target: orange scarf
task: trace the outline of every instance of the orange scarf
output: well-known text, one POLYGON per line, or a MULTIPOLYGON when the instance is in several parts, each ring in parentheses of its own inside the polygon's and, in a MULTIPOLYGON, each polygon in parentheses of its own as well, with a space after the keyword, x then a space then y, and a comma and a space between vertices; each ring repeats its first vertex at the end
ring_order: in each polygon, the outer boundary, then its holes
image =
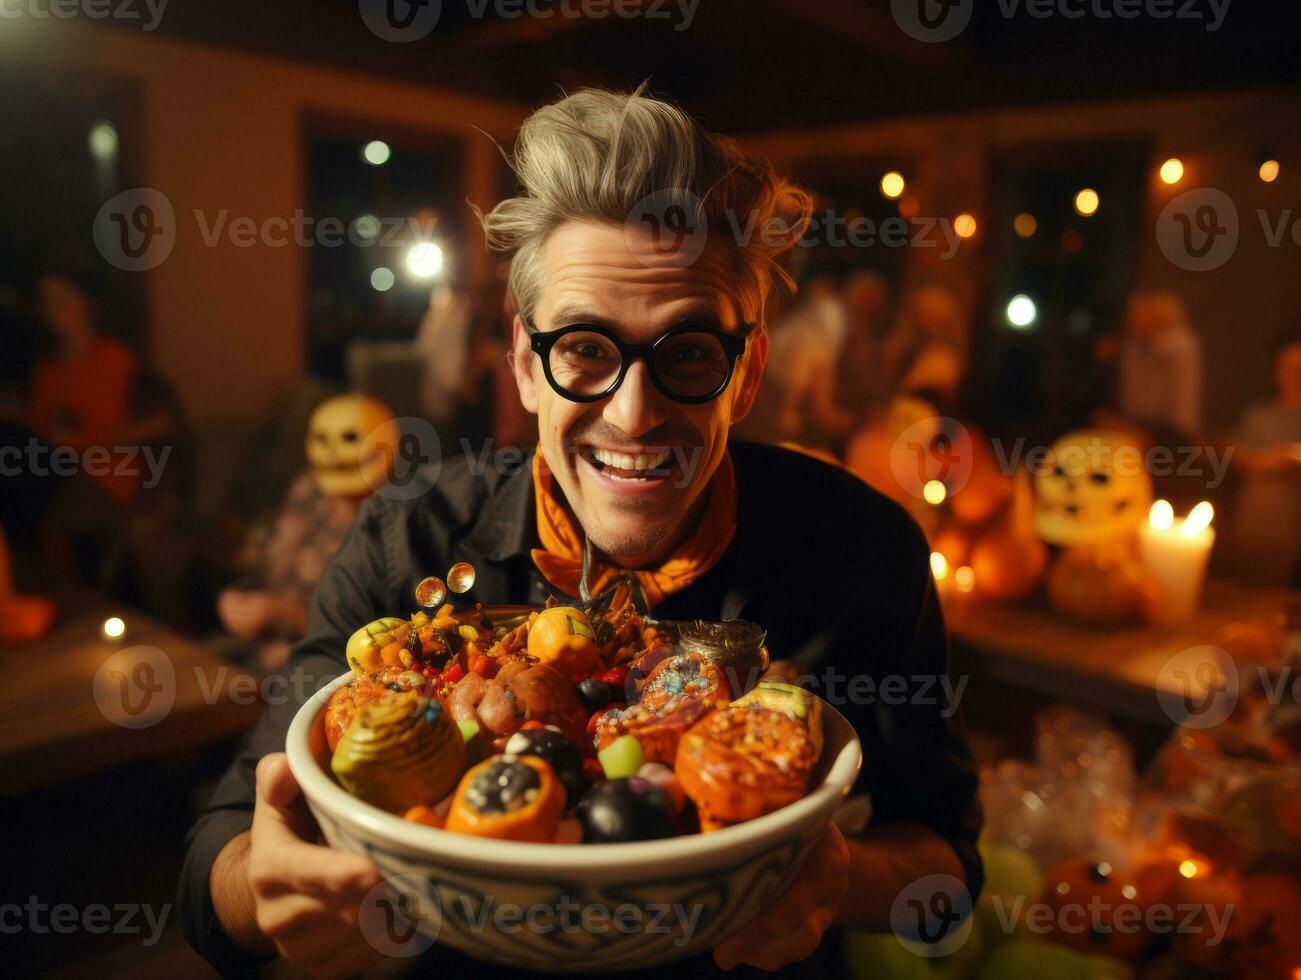
MULTIPOLYGON (((726 551, 735 535, 737 520, 737 490, 732 460, 729 453, 724 455, 706 492, 709 496, 695 532, 658 567, 632 570, 652 608, 670 595, 688 587, 716 563, 726 551)), ((542 547, 533 549, 530 555, 538 569, 551 584, 569 596, 578 596, 582 567, 583 534, 567 506, 557 498, 554 475, 545 462, 539 449, 535 454, 532 471, 535 491, 538 534, 542 547)), ((590 594, 597 595, 626 570, 597 562, 594 555, 589 575, 590 594)))

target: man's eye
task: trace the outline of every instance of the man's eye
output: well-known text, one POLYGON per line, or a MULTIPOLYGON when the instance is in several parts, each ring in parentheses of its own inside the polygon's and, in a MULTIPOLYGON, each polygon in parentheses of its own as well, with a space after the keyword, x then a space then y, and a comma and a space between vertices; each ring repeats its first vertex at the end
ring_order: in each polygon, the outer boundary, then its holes
POLYGON ((577 356, 592 359, 601 357, 602 351, 598 345, 591 343, 577 345, 575 352, 577 356))

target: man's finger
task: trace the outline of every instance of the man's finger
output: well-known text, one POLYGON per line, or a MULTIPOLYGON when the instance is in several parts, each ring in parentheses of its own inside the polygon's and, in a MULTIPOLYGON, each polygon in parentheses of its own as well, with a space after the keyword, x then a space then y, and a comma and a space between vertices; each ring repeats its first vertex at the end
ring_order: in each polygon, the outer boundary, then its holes
POLYGON ((263 758, 258 767, 258 804, 254 809, 249 873, 252 884, 268 897, 289 892, 328 897, 362 895, 380 882, 380 874, 372 862, 360 856, 310 844, 305 841, 304 815, 293 811, 290 805, 297 800, 300 793, 282 753, 263 758))

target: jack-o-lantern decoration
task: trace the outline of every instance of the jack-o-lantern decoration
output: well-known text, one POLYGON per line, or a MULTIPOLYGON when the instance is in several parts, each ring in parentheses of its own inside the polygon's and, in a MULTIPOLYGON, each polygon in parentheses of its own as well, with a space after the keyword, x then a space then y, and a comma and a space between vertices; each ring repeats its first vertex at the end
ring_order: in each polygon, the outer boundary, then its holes
POLYGON ((1068 434, 1055 443, 1036 475, 1035 488, 1037 499, 1035 527, 1041 539, 1051 544, 1071 546, 1100 544, 1134 536, 1148 512, 1153 496, 1152 484, 1140 449, 1124 434, 1100 430, 1083 430, 1068 434))
POLYGON ((975 578, 977 593, 984 597, 1001 601, 1016 601, 1026 598, 1036 590, 1048 563, 1048 549, 1034 534, 1032 521, 1033 497, 1026 472, 1019 470, 1013 480, 1012 503, 990 529, 976 541, 971 553, 970 562, 975 578))
POLYGON ((328 496, 355 498, 368 496, 382 485, 389 475, 397 447, 398 429, 390 409, 378 400, 359 394, 347 394, 327 399, 317 407, 310 418, 306 443, 306 452, 313 477, 320 491, 328 496))
POLYGON ((1132 544, 1112 543, 1091 547, 1083 546, 1069 548, 1058 557, 1048 574, 1047 587, 1050 602, 1054 609, 1075 619, 1102 625, 1119 624, 1143 620, 1155 612, 1160 600, 1160 588, 1147 574, 1132 544))
POLYGON ((1051 920, 1057 926, 1050 935, 1054 940, 1088 954, 1101 954, 1127 961, 1138 960, 1152 941, 1154 935, 1143 926, 1145 909, 1165 896, 1158 894, 1143 894, 1136 879, 1105 862, 1095 862, 1085 859, 1072 859, 1054 868, 1045 878, 1043 901, 1054 913, 1051 920))
POLYGON ((919 504, 919 491, 927 479, 915 454, 917 446, 930 446, 942 432, 943 421, 935 407, 919 398, 901 396, 892 400, 882 413, 853 437, 846 448, 845 467, 874 488, 906 507, 919 504), (919 473, 914 480, 900 481, 897 472, 919 473), (906 432, 911 438, 902 438, 906 432))

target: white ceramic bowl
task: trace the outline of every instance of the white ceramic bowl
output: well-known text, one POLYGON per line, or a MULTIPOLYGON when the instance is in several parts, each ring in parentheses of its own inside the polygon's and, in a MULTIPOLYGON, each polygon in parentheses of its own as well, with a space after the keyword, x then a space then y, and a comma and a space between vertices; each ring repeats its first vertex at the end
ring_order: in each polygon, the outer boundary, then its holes
POLYGON ((330 776, 323 724, 324 707, 331 693, 350 678, 346 675, 321 690, 298 710, 287 736, 288 763, 330 845, 367 856, 380 868, 401 912, 410 913, 407 933, 392 915, 376 944, 394 943, 394 956, 423 950, 437 940, 477 958, 519 968, 563 972, 589 972, 651 967, 708 950, 770 905, 856 779, 862 761, 860 744, 851 726, 837 711, 824 704, 824 749, 809 795, 769 815, 710 834, 625 844, 562 845, 499 841, 457 834, 405 821, 347 794, 330 776))

